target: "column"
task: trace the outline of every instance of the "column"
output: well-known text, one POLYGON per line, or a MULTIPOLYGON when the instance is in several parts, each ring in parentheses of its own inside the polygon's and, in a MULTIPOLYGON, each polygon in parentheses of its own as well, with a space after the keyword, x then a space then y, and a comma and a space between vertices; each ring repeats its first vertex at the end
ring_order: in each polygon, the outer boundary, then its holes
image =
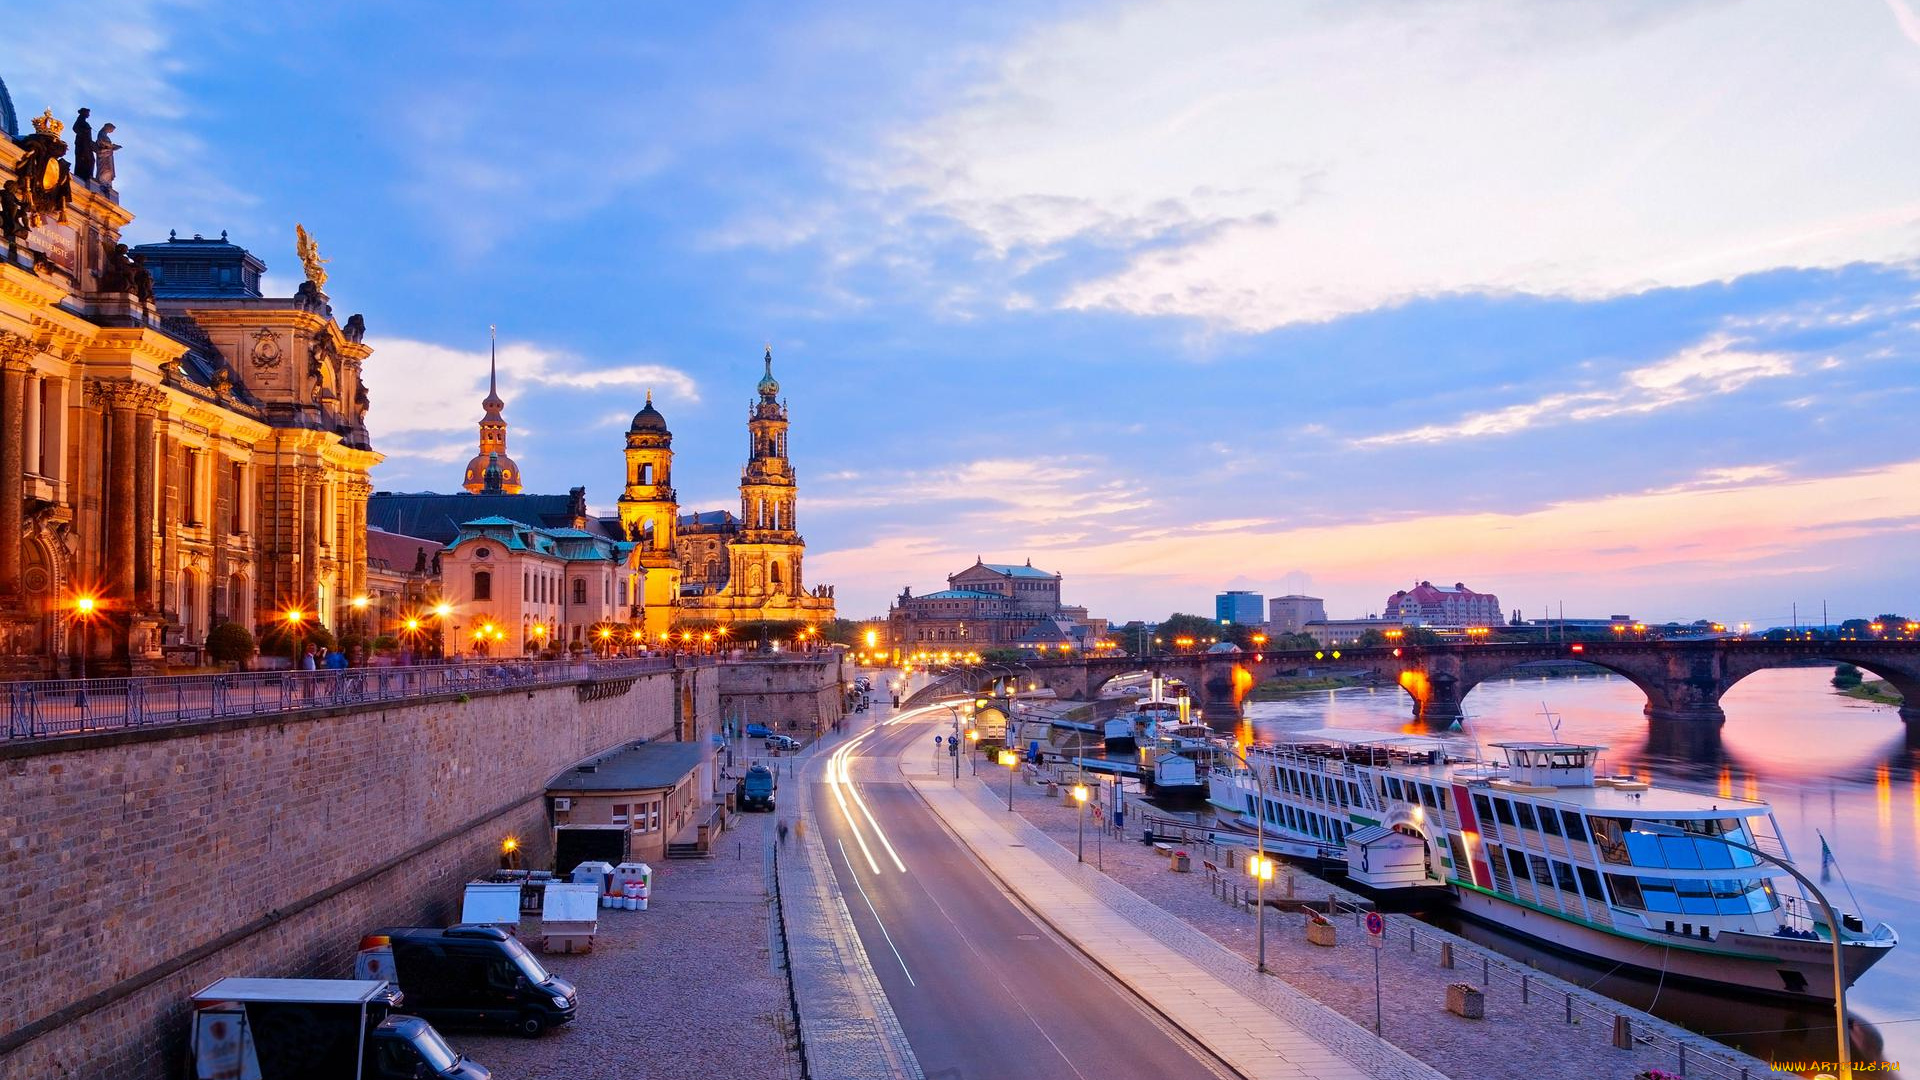
POLYGON ((0 597, 11 599, 20 595, 24 486, 23 451, 25 406, 24 395, 29 356, 33 347, 26 339, 8 334, 8 340, 0 342, 0 597))
POLYGON ((107 421, 109 425, 105 518, 107 536, 102 581, 113 599, 126 603, 134 597, 136 578, 134 470, 135 443, 134 398, 132 383, 96 381, 87 386, 93 401, 107 410, 107 421))
POLYGON ((133 447, 135 568, 134 591, 137 606, 143 611, 157 608, 158 582, 155 564, 156 503, 155 414, 152 399, 141 392, 134 413, 132 428, 133 447))
MULTIPOLYGON (((43 458, 43 475, 63 486, 67 476, 68 380, 60 377, 50 377, 45 380, 47 407, 42 418, 43 438, 46 448, 43 458)), ((56 497, 64 502, 68 497, 67 492, 56 489, 56 497)))
POLYGON ((38 374, 30 371, 25 382, 25 410, 24 468, 28 474, 44 477, 46 473, 43 451, 43 381, 38 374))

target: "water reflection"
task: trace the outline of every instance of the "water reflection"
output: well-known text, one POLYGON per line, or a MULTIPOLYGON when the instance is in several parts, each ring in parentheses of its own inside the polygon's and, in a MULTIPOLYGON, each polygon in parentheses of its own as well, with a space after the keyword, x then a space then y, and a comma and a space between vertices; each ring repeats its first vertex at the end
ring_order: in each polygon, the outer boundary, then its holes
MULTIPOLYGON (((1496 680, 1479 684, 1465 701, 1470 719, 1458 732, 1434 732, 1470 748, 1499 740, 1548 738, 1551 730, 1542 706, 1560 718, 1559 738, 1607 745, 1600 765, 1606 772, 1772 803, 1785 840, 1803 871, 1817 872, 1823 834, 1838 860, 1828 891, 1835 905, 1903 930, 1920 933, 1920 897, 1910 887, 1920 843, 1920 733, 1908 729, 1894 709, 1836 695, 1829 684, 1829 668, 1766 669, 1743 680, 1722 700, 1728 718, 1724 726, 1650 721, 1643 715, 1644 695, 1628 681, 1612 675, 1496 680), (1895 788, 1905 788, 1910 813, 1894 813, 1895 788)), ((1827 1010, 1736 1002, 1710 993, 1639 983, 1613 975, 1596 988, 1758 1053, 1805 1057, 1832 1033, 1827 1010)), ((1239 738, 1270 739, 1280 732, 1325 727, 1399 731, 1407 727, 1410 701, 1402 688, 1390 686, 1311 693, 1280 701, 1250 703, 1239 738)), ((1907 944, 1883 961, 1848 994, 1854 1015, 1886 1025, 1860 1042, 1859 1050, 1895 1060, 1920 1057, 1920 1024, 1891 1023, 1920 1015, 1920 945, 1907 944)), ((1534 953, 1541 966, 1583 971, 1578 962, 1534 953)), ((1606 975, 1602 969, 1566 976, 1587 985, 1606 975)), ((1491 940, 1495 933, 1473 926, 1467 936, 1491 940)), ((1526 946, 1503 940, 1501 950, 1526 953, 1526 946)))

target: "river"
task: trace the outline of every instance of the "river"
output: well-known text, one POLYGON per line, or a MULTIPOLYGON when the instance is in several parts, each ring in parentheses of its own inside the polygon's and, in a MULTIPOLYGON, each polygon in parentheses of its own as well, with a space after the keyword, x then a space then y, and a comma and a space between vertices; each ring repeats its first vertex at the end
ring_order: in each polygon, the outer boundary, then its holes
MULTIPOLYGON (((1649 770, 1657 783, 1770 802, 1798 866, 1812 876, 1820 867, 1820 833, 1836 855, 1838 868, 1827 894, 1837 906, 1920 937, 1920 891, 1912 887, 1920 857, 1920 739, 1910 740, 1896 709, 1838 695, 1829 684, 1831 667, 1763 670, 1742 680, 1724 697, 1725 726, 1650 724, 1643 714, 1644 695, 1628 681, 1610 674, 1504 679, 1479 683, 1465 701, 1473 734, 1483 743, 1504 739, 1549 739, 1543 704, 1560 718, 1559 738, 1607 745, 1602 762, 1609 772, 1649 770)), ((1535 960, 1541 967, 1765 1058, 1829 1057, 1832 1044, 1831 1008, 1778 1007, 1621 977, 1505 939, 1478 925, 1456 926, 1445 912, 1424 917, 1501 950, 1535 960)), ((1847 1001, 1856 1026, 1856 1053, 1869 1058, 1920 1061, 1920 941, 1909 939, 1856 984, 1847 1001)), ((1315 727, 1410 731, 1410 698, 1396 686, 1305 693, 1282 700, 1250 702, 1245 711, 1256 740, 1315 727)))

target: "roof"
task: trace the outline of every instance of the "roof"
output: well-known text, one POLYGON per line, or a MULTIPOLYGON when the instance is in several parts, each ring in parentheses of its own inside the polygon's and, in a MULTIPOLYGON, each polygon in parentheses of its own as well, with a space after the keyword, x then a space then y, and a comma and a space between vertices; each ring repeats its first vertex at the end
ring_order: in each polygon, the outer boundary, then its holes
POLYGON ((384 995, 388 985, 385 980, 344 980, 257 978, 222 978, 192 996, 195 1001, 216 1000, 250 1002, 281 1002, 362 1004, 384 995))
POLYGON ((1030 579, 1040 579, 1053 580, 1057 575, 1033 568, 1030 562, 1024 565, 1002 564, 979 564, 987 569, 1010 577, 1030 579))
POLYGON ((1356 746, 1379 745, 1395 745, 1414 750, 1442 750, 1447 744, 1444 739, 1402 733, 1339 728, 1319 728, 1284 733, 1283 740, 1292 743, 1327 743, 1356 746))
POLYGON ((677 520, 679 525, 725 525, 734 523, 736 519, 728 510, 712 510, 679 515, 677 520))
MULTIPOLYGON (((423 538, 445 545, 455 539, 462 523, 495 517, 545 528, 570 528, 574 521, 574 510, 584 507, 573 495, 522 494, 518 495, 420 492, 375 492, 367 501, 368 526, 423 538)), ((598 519, 586 515, 590 530, 600 528, 598 535, 615 538, 598 519)))
POLYGON ((925 594, 914 598, 919 600, 934 599, 1005 599, 1001 594, 976 590, 958 589, 947 589, 925 594))
POLYGON ((627 748, 587 766, 573 768, 548 785, 548 792, 630 791, 672 788, 712 756, 716 748, 708 741, 696 742, 661 742, 645 743, 627 748))
POLYGON ((430 558, 442 545, 438 542, 425 538, 390 532, 370 526, 365 537, 369 565, 401 572, 411 572, 417 561, 418 553, 424 550, 430 558))

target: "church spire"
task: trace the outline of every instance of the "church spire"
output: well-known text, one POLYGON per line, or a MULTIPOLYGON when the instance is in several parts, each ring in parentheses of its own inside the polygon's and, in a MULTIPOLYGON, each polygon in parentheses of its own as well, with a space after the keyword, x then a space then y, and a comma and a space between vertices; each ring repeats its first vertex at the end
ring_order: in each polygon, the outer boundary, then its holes
POLYGON ((498 394, 497 367, 497 327, 489 325, 489 392, 482 402, 484 414, 479 423, 479 441, 478 452, 468 465, 461 485, 470 493, 494 493, 517 494, 522 490, 518 466, 507 454, 507 421, 503 418, 504 402, 498 394))
POLYGON ((489 393, 483 401, 483 408, 490 417, 498 418, 504 407, 504 402, 497 394, 497 327, 491 324, 489 328, 490 340, 489 363, 489 393))

